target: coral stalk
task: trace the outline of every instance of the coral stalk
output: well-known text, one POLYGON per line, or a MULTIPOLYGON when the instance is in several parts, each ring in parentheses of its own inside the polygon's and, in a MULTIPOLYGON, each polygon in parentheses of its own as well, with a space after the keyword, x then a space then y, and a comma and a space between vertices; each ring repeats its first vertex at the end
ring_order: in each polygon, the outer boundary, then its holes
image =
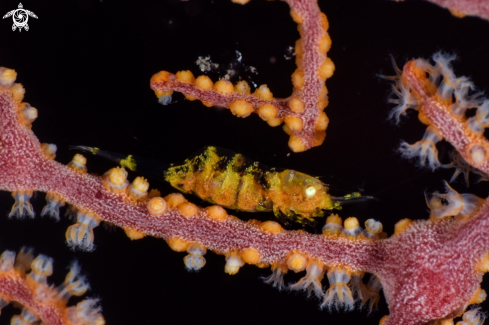
POLYGON ((376 263, 372 255, 379 254, 370 242, 350 242, 346 240, 312 235, 304 232, 284 231, 276 222, 268 222, 278 228, 273 230, 257 223, 242 221, 236 218, 226 216, 221 222, 211 218, 209 211, 200 208, 189 218, 178 208, 187 201, 180 195, 174 195, 182 200, 173 204, 169 202, 170 208, 165 214, 155 216, 148 212, 147 201, 134 202, 125 194, 114 193, 105 187, 104 178, 76 172, 72 169, 46 157, 39 142, 31 130, 18 122, 17 112, 19 105, 11 91, 4 89, 0 94, 0 139, 2 146, 0 157, 0 189, 13 192, 24 191, 38 191, 56 194, 69 204, 74 206, 78 209, 90 211, 103 221, 109 222, 125 229, 129 229, 166 240, 177 237, 189 242, 197 242, 220 254, 252 247, 260 251, 260 262, 268 264, 286 264, 286 256, 290 251, 298 250, 312 257, 317 257, 327 264, 344 264, 354 269, 371 270, 376 263), (346 245, 348 253, 342 252, 346 245), (328 251, 322 248, 329 247, 328 251))
POLYGON ((12 301, 22 305, 22 313, 13 317, 11 324, 21 324, 30 325, 41 321, 45 324, 54 325, 104 325, 105 321, 100 312, 100 308, 96 306, 98 299, 87 299, 70 308, 66 306, 70 297, 83 295, 89 287, 88 283, 79 274, 79 267, 77 263, 73 264, 63 284, 55 288, 47 284, 46 278, 52 274, 53 270, 52 259, 40 254, 35 259, 29 251, 21 250, 16 258, 15 253, 11 251, 5 251, 0 257, 0 310, 12 301))
POLYGON ((181 71, 174 75, 165 71, 161 71, 153 76, 150 83, 160 102, 165 105, 171 103, 171 95, 173 91, 182 92, 188 100, 200 99, 205 106, 217 106, 229 108, 234 115, 244 118, 255 112, 271 126, 277 126, 285 122, 284 131, 290 136, 289 147, 295 152, 301 152, 322 144, 326 135, 325 131, 329 122, 323 110, 328 104, 328 92, 324 81, 331 77, 334 71, 334 64, 326 55, 331 46, 331 40, 327 31, 329 26, 326 16, 320 11, 316 1, 306 0, 288 0, 291 10, 291 16, 297 24, 301 37, 296 43, 295 47, 297 68, 292 75, 292 81, 294 88, 292 95, 285 99, 275 99, 266 85, 261 86, 251 95, 250 88, 246 82, 242 81, 233 86, 229 80, 219 80, 214 84, 206 75, 195 78, 190 71, 181 71))
POLYGON ((457 17, 472 16, 477 16, 485 20, 489 20, 489 5, 486 1, 480 0, 428 0, 442 7, 449 9, 452 14, 457 17))
MULTIPOLYGON (((399 108, 405 110, 411 106, 419 111, 419 119, 430 127, 427 132, 436 133, 437 140, 427 139, 423 140, 423 144, 435 143, 442 139, 451 143, 465 161, 475 168, 489 174, 489 141, 484 137, 482 132, 487 125, 488 103, 475 95, 469 96, 468 92, 473 90, 473 85, 465 77, 455 78, 451 70, 450 62, 455 57, 447 57, 439 53, 434 56, 437 65, 431 66, 423 60, 414 60, 407 63, 403 70, 401 85, 402 91, 411 98, 410 102, 417 102, 413 105, 409 105, 405 100, 399 108), (479 109, 475 117, 468 119, 464 117, 466 109, 475 107, 479 109), (456 101, 452 102, 452 94, 456 97, 456 101), (430 76, 429 80, 426 76, 427 72, 430 76)), ((430 161, 437 161, 436 148, 432 147, 426 151, 430 161)))
MULTIPOLYGON (((284 231, 277 222, 242 221, 228 214, 219 205, 202 209, 189 202, 180 194, 171 194, 163 199, 154 194, 131 196, 124 169, 114 168, 101 178, 86 174, 83 169, 65 166, 53 160, 51 147, 41 145, 30 129, 31 120, 26 124, 21 113, 26 104, 21 103, 24 89, 18 84, 12 84, 15 77, 13 70, 4 70, 4 78, 0 95, 0 140, 2 145, 0 155, 0 189, 14 192, 17 203, 13 206, 20 218, 31 211, 22 212, 22 207, 29 206, 26 196, 20 194, 35 191, 42 191, 60 199, 56 202, 66 202, 79 210, 74 230, 67 231, 67 241, 76 248, 92 249, 93 236, 92 229, 102 220, 123 228, 131 239, 138 239, 148 235, 165 239, 173 250, 190 253, 183 259, 188 270, 198 270, 205 265, 204 255, 207 249, 226 256, 226 272, 233 275, 246 263, 263 267, 272 266, 274 273, 267 281, 279 287, 283 285, 283 276, 288 270, 299 272, 307 269, 308 274, 295 288, 311 291, 314 284, 316 295, 321 296, 318 285, 327 269, 331 287, 325 294, 324 306, 351 309, 355 299, 348 286, 351 276, 360 276, 365 272, 373 273, 380 281, 390 308, 390 315, 382 321, 386 324, 413 324, 452 318, 462 313, 469 304, 480 301, 479 285, 485 268, 479 265, 487 251, 487 219, 489 203, 485 203, 468 218, 400 222, 393 238, 377 239, 382 227, 369 219, 363 232, 356 218, 348 218, 341 227, 341 218, 332 215, 328 218, 323 235, 314 235, 299 231, 284 231)), ((362 292, 362 304, 368 301, 367 294, 377 292, 378 288, 363 289, 356 278, 358 289, 354 292, 362 292)), ((137 179, 131 186, 147 191, 148 187, 144 180, 137 179)), ((378 300, 373 295, 371 305, 378 300)), ((79 156, 75 161, 84 162, 79 156)))

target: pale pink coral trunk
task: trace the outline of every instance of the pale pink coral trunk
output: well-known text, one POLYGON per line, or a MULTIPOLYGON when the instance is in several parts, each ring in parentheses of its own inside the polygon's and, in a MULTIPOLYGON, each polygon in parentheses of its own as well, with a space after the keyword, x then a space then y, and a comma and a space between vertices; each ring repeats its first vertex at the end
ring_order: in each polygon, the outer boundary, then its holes
POLYGON ((143 203, 136 204, 128 201, 127 197, 109 192, 102 184, 101 178, 85 174, 78 174, 67 167, 44 157, 37 139, 30 129, 17 123, 17 105, 9 91, 1 91, 0 96, 0 138, 2 149, 0 156, 0 188, 7 191, 32 190, 55 193, 61 196, 69 203, 97 214, 104 220, 124 228, 128 227, 152 236, 163 238, 179 237, 190 242, 197 242, 218 253, 224 254, 230 251, 253 247, 260 252, 260 261, 265 263, 284 264, 287 255, 293 251, 299 251, 311 258, 317 258, 329 267, 341 265, 353 270, 372 272, 380 277, 391 313, 385 324, 417 324, 440 318, 453 317, 465 308, 480 283, 482 274, 475 271, 475 264, 486 251, 487 243, 487 213, 489 206, 486 202, 475 217, 466 222, 448 222, 418 221, 404 232, 385 240, 351 240, 341 237, 332 237, 293 231, 284 231, 278 234, 265 232, 255 225, 232 218, 221 221, 211 220, 203 210, 195 217, 182 217, 175 208, 160 217, 149 216, 143 203))
POLYGON ((467 15, 468 16, 477 16, 485 20, 489 20, 489 2, 485 0, 428 0, 431 2, 448 9, 457 16, 467 15))

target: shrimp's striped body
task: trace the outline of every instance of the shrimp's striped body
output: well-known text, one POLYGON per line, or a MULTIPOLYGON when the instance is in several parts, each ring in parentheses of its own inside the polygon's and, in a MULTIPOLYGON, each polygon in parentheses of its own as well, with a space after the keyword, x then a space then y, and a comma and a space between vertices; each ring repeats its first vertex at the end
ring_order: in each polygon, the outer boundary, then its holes
POLYGON ((309 220, 323 215, 322 209, 333 209, 335 205, 327 192, 328 187, 316 178, 293 170, 278 170, 250 160, 238 153, 233 153, 227 150, 214 147, 206 147, 193 157, 185 160, 184 164, 168 168, 164 177, 172 186, 185 193, 192 193, 209 202, 225 207, 249 212, 268 211, 273 211, 278 218, 281 214, 293 221, 301 222, 303 217, 309 220))
POLYGON ((181 192, 194 194, 204 200, 227 208, 250 212, 272 211, 280 220, 283 216, 288 220, 301 223, 311 221, 315 218, 323 216, 323 210, 330 210, 336 208, 341 208, 339 202, 345 198, 336 198, 328 195, 328 186, 316 178, 293 170, 285 169, 270 168, 258 162, 252 161, 240 154, 224 149, 210 146, 202 149, 179 165, 167 165, 135 156, 125 156, 89 147, 78 146, 73 148, 85 151, 111 159, 132 170, 152 175, 158 175, 181 192), (151 166, 152 171, 146 167, 151 166))

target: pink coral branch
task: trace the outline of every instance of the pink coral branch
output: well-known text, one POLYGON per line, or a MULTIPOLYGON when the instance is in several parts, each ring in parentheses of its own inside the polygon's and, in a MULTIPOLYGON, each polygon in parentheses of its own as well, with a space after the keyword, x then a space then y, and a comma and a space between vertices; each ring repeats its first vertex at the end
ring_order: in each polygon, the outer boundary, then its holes
POLYGON ((330 59, 325 56, 331 45, 331 40, 327 32, 328 24, 326 16, 320 11, 316 1, 306 0, 288 0, 291 10, 292 17, 297 24, 301 37, 297 42, 295 46, 297 69, 292 76, 292 81, 294 88, 292 95, 285 99, 274 99, 270 90, 264 84, 257 89, 254 94, 250 94, 250 88, 246 82, 241 82, 234 86, 227 80, 221 80, 214 84, 207 76, 201 76, 196 79, 189 71, 182 71, 174 75, 164 71, 154 75, 151 81, 151 87, 156 93, 162 104, 167 105, 171 100, 171 95, 173 91, 181 92, 190 100, 200 99, 205 106, 217 106, 229 108, 234 115, 244 118, 255 112, 272 126, 277 126, 285 122, 284 131, 290 135, 289 146, 294 152, 301 152, 321 144, 326 136, 325 131, 329 122, 323 110, 328 104, 328 92, 324 81, 332 76, 334 69, 334 65, 330 59))
POLYGON ((29 251, 22 250, 16 258, 13 251, 5 251, 0 257, 0 309, 12 302, 20 303, 22 307, 22 313, 13 317, 11 324, 33 324, 41 321, 48 325, 104 325, 105 321, 100 313, 100 309, 97 305, 98 299, 87 299, 71 307, 67 307, 67 303, 70 297, 83 295, 89 287, 84 277, 79 276, 79 268, 77 263, 73 264, 63 284, 55 288, 48 285, 46 280, 52 273, 53 267, 51 258, 41 255, 34 258, 29 251))
POLYGON ((30 190, 54 193, 79 209, 87 210, 95 214, 103 220, 127 229, 133 229, 142 233, 167 240, 176 237, 192 242, 197 242, 220 254, 224 254, 230 251, 252 247, 260 251, 260 261, 267 264, 278 263, 286 263, 287 254, 294 250, 298 250, 312 257, 320 258, 326 265, 343 264, 355 269, 369 271, 375 264, 376 247, 370 242, 352 242, 345 239, 331 238, 293 231, 282 231, 277 234, 265 231, 258 225, 231 218, 221 221, 212 220, 203 208, 193 217, 185 217, 175 208, 160 216, 154 216, 149 213, 145 201, 136 203, 130 201, 127 196, 113 193, 105 188, 103 178, 90 175, 77 173, 68 167, 45 157, 38 140, 30 129, 17 122, 17 105, 10 92, 4 90, 0 94, 0 139, 2 146, 0 157, 0 189, 8 191, 23 191, 30 190))
POLYGON ((451 13, 455 16, 459 17, 470 16, 477 16, 483 19, 489 20, 489 2, 482 0, 428 0, 442 7, 449 9, 451 13))
MULTIPOLYGON (((115 193, 107 188, 105 178, 80 173, 49 158, 28 126, 21 124, 24 120, 18 110, 24 106, 15 99, 19 97, 19 88, 13 85, 10 91, 7 86, 0 92, 0 138, 2 149, 0 156, 0 188, 9 191, 42 191, 57 195, 78 209, 86 210, 103 220, 124 228, 131 238, 142 238, 133 234, 144 234, 165 239, 173 249, 191 253, 184 259, 188 269, 198 269, 206 263, 202 256, 207 248, 217 253, 226 255, 226 272, 233 274, 246 262, 263 266, 272 265, 276 275, 268 280, 280 287, 283 275, 288 269, 296 271, 307 269, 311 280, 321 281, 326 267, 332 287, 326 292, 324 306, 353 306, 352 296, 343 277, 370 271, 380 279, 390 310, 390 316, 384 320, 384 324, 416 324, 438 319, 452 318, 461 313, 477 295, 483 272, 477 265, 487 251, 486 221, 489 203, 484 203, 473 218, 457 220, 430 220, 401 223, 394 236, 388 239, 361 239, 347 230, 360 229, 348 227, 346 222, 344 235, 314 235, 299 231, 286 231, 274 222, 240 221, 234 217, 216 213, 217 207, 201 209, 174 195, 166 199, 170 208, 166 213, 158 215, 148 213, 148 200, 134 201, 126 193, 115 193), (467 253, 465 244, 467 240, 478 243, 476 248, 467 253), (461 237, 461 228, 467 237, 461 237)), ((302 283, 299 288, 308 289, 302 283)))
MULTIPOLYGON (((473 123, 469 123, 464 114, 466 108, 482 106, 480 100, 465 98, 459 98, 459 103, 452 103, 450 99, 444 98, 440 98, 440 94, 434 93, 434 85, 422 75, 423 70, 432 74, 441 73, 433 70, 448 68, 439 63, 427 71, 420 66, 421 60, 419 61, 411 61, 406 64, 403 70, 403 81, 411 88, 413 96, 420 98, 417 108, 420 110, 420 118, 425 123, 430 125, 440 137, 451 143, 460 154, 464 160, 474 167, 489 175, 489 141, 479 132, 475 128, 483 129, 482 121, 477 117, 473 119, 473 123)), ((462 90, 464 87, 468 89, 471 85, 463 78, 457 79, 447 80, 445 87, 453 87, 462 90)), ((450 96, 454 90, 451 91, 443 96, 450 96)), ((442 74, 442 78, 450 78, 450 76, 446 76, 442 74)))
POLYGON ((26 284, 25 278, 23 278, 14 272, 11 274, 0 274, 0 291, 3 297, 8 297, 9 300, 17 301, 35 313, 45 324, 56 325, 67 324, 63 316, 63 310, 60 310, 55 304, 46 304, 36 300, 34 290, 26 284))

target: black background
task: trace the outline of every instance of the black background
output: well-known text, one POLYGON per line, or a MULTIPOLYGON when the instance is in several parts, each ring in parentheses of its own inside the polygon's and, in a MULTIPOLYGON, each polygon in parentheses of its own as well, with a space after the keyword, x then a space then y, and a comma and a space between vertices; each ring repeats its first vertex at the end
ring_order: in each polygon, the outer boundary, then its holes
MULTIPOLYGON (((398 127, 386 119, 391 107, 387 102, 390 86, 379 74, 393 75, 390 54, 401 66, 409 59, 430 56, 440 49, 460 57, 454 64, 456 75, 469 75, 480 90, 489 89, 489 22, 476 18, 455 18, 446 10, 426 2, 356 1, 320 1, 319 6, 329 19, 332 48, 328 54, 336 65, 335 75, 327 82, 331 104, 325 109, 330 121, 324 145, 304 153, 292 154, 287 145, 288 136, 278 127, 273 129, 254 115, 242 121, 225 110, 205 107, 197 101, 190 102, 174 94, 174 104, 164 107, 158 104, 149 82, 151 75, 161 70, 176 71, 189 69, 196 75, 200 74, 194 62, 198 56, 210 55, 214 61, 225 64, 233 61, 236 49, 242 53, 244 65, 257 67, 259 74, 251 79, 257 84, 267 84, 276 97, 288 97, 292 89, 290 77, 295 68, 294 61, 283 58, 299 36, 286 3, 255 0, 244 6, 225 1, 135 1, 131 3, 116 1, 29 1, 23 1, 24 8, 33 11, 39 18, 29 18, 30 31, 12 32, 12 18, 0 20, 0 65, 15 69, 26 90, 25 100, 40 111, 32 129, 41 141, 58 145, 58 161, 68 163, 73 155, 67 146, 81 144, 124 153, 131 153, 167 162, 179 162, 201 147, 215 145, 239 152, 270 166, 284 167, 323 177, 324 181, 335 186, 341 195, 363 188, 365 194, 374 196, 379 200, 346 208, 340 214, 344 217, 356 215, 362 224, 368 217, 380 220, 390 235, 395 223, 402 218, 428 218, 423 192, 443 189, 442 181, 451 178, 451 170, 429 171, 401 158, 395 151, 402 138, 411 144, 421 139, 425 128, 411 112, 398 127)), ((147 238, 134 242, 129 240, 121 229, 110 232, 101 226, 95 229, 96 250, 91 253, 73 252, 66 246, 64 234, 71 222, 64 217, 60 222, 38 217, 34 220, 8 220, 7 215, 13 202, 9 193, 0 192, 0 248, 17 250, 24 244, 55 259, 52 281, 60 284, 66 273, 65 268, 76 256, 92 286, 89 296, 100 297, 107 324, 193 324, 202 322, 218 324, 323 323, 351 323, 376 324, 389 311, 382 297, 379 310, 368 316, 365 310, 348 313, 320 311, 316 300, 307 298, 301 293, 280 292, 258 279, 271 271, 245 265, 234 277, 224 273, 224 258, 211 253, 206 254, 207 264, 199 273, 187 273, 182 262, 183 254, 171 251, 162 239, 147 238)), ((469 190, 459 178, 453 186, 459 191, 487 197, 488 184, 472 182, 469 190)), ((113 164, 89 156, 88 171, 101 174, 113 164)), ((275 220, 272 214, 232 213, 243 219, 275 220)), ((18 1, 3 0, 0 5, 0 15, 18 7, 18 1)), ((448 163, 449 143, 438 144, 441 162, 448 163)), ((1 312, 0 324, 9 324, 14 308, 8 307, 1 312)), ((32 201, 38 214, 44 204, 44 194, 38 193, 32 201)), ((151 181, 165 195, 173 191, 167 184, 151 181)), ((301 275, 286 275, 286 282, 298 281, 301 275)), ((318 233, 325 221, 319 220, 317 227, 306 230, 318 233)), ((189 197, 196 204, 206 206, 199 198, 189 197)), ((246 73, 238 69, 238 76, 246 79, 246 73)), ((215 82, 218 74, 210 74, 215 82)))

